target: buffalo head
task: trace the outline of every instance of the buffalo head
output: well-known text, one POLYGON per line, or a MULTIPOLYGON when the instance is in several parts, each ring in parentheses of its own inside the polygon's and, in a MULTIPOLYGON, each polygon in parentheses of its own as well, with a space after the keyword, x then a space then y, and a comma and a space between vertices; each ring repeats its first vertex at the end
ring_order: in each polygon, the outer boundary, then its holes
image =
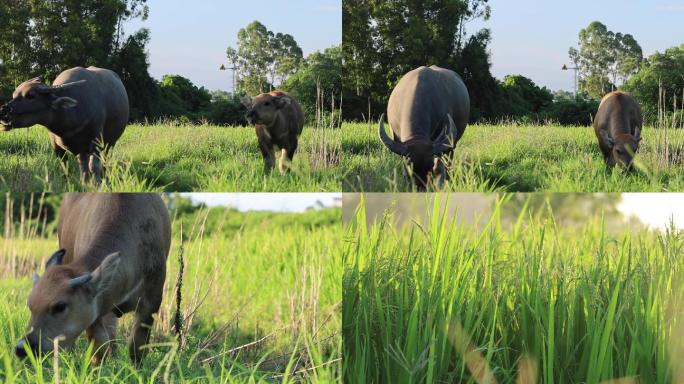
POLYGON ((34 275, 33 287, 28 300, 28 306, 31 312, 28 331, 15 348, 15 354, 19 357, 25 357, 27 348, 35 353, 48 352, 53 349, 54 340, 58 338, 60 346, 69 347, 80 334, 98 318, 98 306, 103 292, 108 289, 117 273, 120 261, 119 252, 108 255, 94 271, 77 273, 67 265, 61 265, 66 252, 62 249, 53 254, 46 264, 46 270, 43 276, 34 275))
POLYGON ((75 107, 79 103, 75 99, 64 96, 60 96, 61 92, 77 85, 86 82, 84 80, 53 86, 49 86, 42 83, 38 78, 34 78, 19 85, 14 92, 11 100, 0 108, 0 130, 8 131, 14 128, 23 128, 32 126, 36 124, 47 124, 51 122, 55 112, 75 107))
POLYGON ((291 104, 292 100, 288 97, 282 96, 275 96, 267 93, 263 93, 253 98, 248 96, 241 97, 241 102, 247 109, 247 119, 250 124, 260 124, 269 126, 273 124, 280 110, 291 104))
POLYGON ((381 140, 386 147, 393 152, 403 157, 407 158, 411 166, 414 183, 419 190, 424 190, 428 182, 428 177, 431 171, 438 171, 436 168, 436 158, 445 153, 453 150, 453 140, 457 135, 457 128, 450 114, 447 114, 445 123, 438 137, 433 141, 428 138, 413 139, 406 142, 401 142, 393 135, 392 139, 386 133, 384 124, 385 120, 384 113, 381 117, 379 127, 379 135, 381 140))
POLYGON ((633 159, 639 147, 641 140, 640 133, 638 130, 636 135, 626 134, 620 134, 613 138, 607 134, 606 141, 611 149, 611 155, 613 164, 616 164, 626 169, 633 170, 633 159))

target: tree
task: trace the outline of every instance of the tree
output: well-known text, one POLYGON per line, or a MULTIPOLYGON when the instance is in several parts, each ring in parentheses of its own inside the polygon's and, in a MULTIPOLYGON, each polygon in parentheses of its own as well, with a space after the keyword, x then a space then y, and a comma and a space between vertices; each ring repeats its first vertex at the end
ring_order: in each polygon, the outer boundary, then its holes
POLYGON ((479 18, 487 20, 492 12, 487 0, 434 0, 426 1, 400 0, 390 1, 351 0, 343 2, 343 49, 345 117, 351 119, 364 118, 370 105, 373 110, 372 114, 377 116, 384 109, 392 88, 405 73, 422 65, 436 65, 458 71, 463 76, 467 86, 481 95, 483 99, 473 97, 475 114, 489 115, 494 110, 488 102, 497 97, 496 82, 489 70, 489 56, 486 47, 491 37, 486 29, 468 37, 466 29, 467 22, 479 18))
POLYGON ((538 114, 550 107, 553 102, 553 95, 546 87, 540 88, 530 79, 520 75, 507 75, 502 81, 501 86, 505 108, 504 115, 512 117, 538 114))
MULTIPOLYGON (((45 81, 49 82, 66 69, 77 66, 96 66, 128 71, 128 76, 123 76, 127 91, 139 81, 149 84, 145 47, 149 40, 149 31, 142 30, 126 37, 122 25, 133 19, 146 19, 149 13, 145 0, 28 0, 24 1, 3 1, 0 6, 0 82, 3 95, 10 93, 13 87, 30 78, 40 76, 45 81)), ((134 112, 138 110, 149 113, 151 108, 147 104, 154 94, 142 94, 140 85, 132 93, 132 105, 134 112)))
POLYGON ((342 89, 342 77, 341 73, 342 59, 342 53, 341 46, 335 46, 326 49, 322 52, 314 52, 308 56, 298 71, 292 74, 283 85, 283 88, 294 95, 298 100, 305 111, 305 116, 312 118, 316 116, 318 97, 319 91, 321 94, 323 111, 332 112, 333 107, 333 103, 336 99, 335 108, 339 109, 341 106, 340 93, 342 89))
POLYGON ((149 65, 145 48, 149 41, 149 32, 146 28, 141 30, 128 37, 119 49, 112 56, 110 60, 110 68, 119 74, 128 94, 130 106, 130 118, 134 121, 144 120, 145 118, 152 119, 159 115, 159 102, 160 92, 158 84, 150 75, 148 71, 149 65))
POLYGON ((0 3, 0 30, 0 101, 6 101, 2 97, 9 96, 17 85, 25 79, 25 75, 31 71, 32 67, 32 54, 29 36, 30 30, 30 7, 28 3, 23 1, 4 1, 0 3))
POLYGON ((469 92, 471 104, 471 109, 470 120, 475 121, 483 118, 488 119, 494 119, 502 115, 501 100, 501 92, 498 82, 492 75, 490 71, 491 64, 487 46, 491 39, 489 29, 484 29, 469 38, 467 43, 463 48, 453 69, 460 73, 469 92))
POLYGON ((238 32, 238 48, 228 47, 226 53, 229 60, 235 68, 238 76, 237 85, 239 92, 252 95, 265 92, 271 89, 277 84, 281 84, 292 73, 298 68, 303 56, 301 49, 291 35, 279 33, 275 34, 258 21, 254 21, 238 32))
POLYGON ((609 92, 623 84, 631 75, 637 71, 643 60, 642 50, 632 35, 612 32, 602 23, 595 21, 579 32, 579 48, 570 47, 569 52, 570 58, 579 69, 579 82, 580 88, 592 97, 599 99, 609 92))
POLYGON ((274 62, 272 68, 271 84, 276 84, 276 80, 280 85, 293 73, 297 71, 302 63, 303 59, 303 51, 298 45, 293 36, 288 34, 276 33, 271 43, 271 47, 273 54, 273 58, 274 62))
POLYGON ((650 56, 643 64, 640 70, 627 81, 625 89, 636 96, 640 102, 646 118, 656 120, 660 110, 672 112, 676 109, 683 109, 684 103, 684 44, 667 49, 664 53, 657 52, 650 56))
POLYGON ((179 75, 164 75, 159 85, 161 93, 161 115, 167 117, 176 117, 185 116, 191 119, 199 119, 203 111, 208 108, 211 102, 211 94, 203 87, 197 87, 188 79, 179 75))

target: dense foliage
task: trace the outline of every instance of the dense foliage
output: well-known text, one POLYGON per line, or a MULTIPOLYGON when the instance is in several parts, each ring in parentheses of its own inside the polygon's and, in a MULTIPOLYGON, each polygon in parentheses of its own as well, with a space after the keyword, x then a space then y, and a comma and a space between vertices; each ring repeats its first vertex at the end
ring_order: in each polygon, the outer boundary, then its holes
POLYGON ((148 18, 149 10, 145 0, 92 0, 84 1, 62 0, 31 0, 27 1, 3 1, 0 5, 0 85, 0 99, 8 99, 15 86, 30 78, 39 76, 45 81, 50 82, 63 70, 77 66, 96 66, 110 68, 119 73, 130 95, 134 119, 152 113, 155 106, 148 101, 155 99, 156 91, 149 73, 145 47, 149 41, 149 30, 142 29, 128 36, 124 35, 123 26, 129 20, 148 18))
POLYGON ((609 92, 619 87, 634 73, 638 71, 643 60, 642 49, 632 35, 611 31, 602 23, 594 21, 586 28, 579 31, 579 48, 569 48, 569 55, 574 64, 579 68, 579 88, 593 98, 600 99, 609 92))
POLYGON ((368 118, 368 109, 373 117, 379 116, 385 106, 391 90, 403 74, 422 65, 435 65, 456 70, 463 77, 467 87, 475 93, 471 97, 476 118, 480 115, 492 117, 497 91, 495 79, 491 75, 487 45, 490 39, 490 34, 487 28, 468 36, 465 27, 468 22, 475 19, 488 19, 491 11, 487 0, 432 1, 420 2, 406 0, 390 1, 349 0, 343 2, 343 39, 345 108, 343 112, 346 119, 356 120, 368 118))
MULTIPOLYGON (((471 121, 518 120, 528 122, 552 121, 572 125, 587 125, 591 120, 595 104, 586 98, 556 100, 548 89, 539 87, 531 80, 520 75, 510 75, 499 81, 492 76, 488 46, 492 39, 489 29, 484 28, 469 35, 465 29, 468 22, 475 19, 487 20, 492 12, 487 0, 476 0, 415 2, 409 1, 378 2, 363 0, 343 2, 343 43, 344 73, 343 84, 345 104, 343 114, 346 120, 375 120, 385 109, 391 90, 405 73, 422 65, 436 65, 454 70, 462 77, 470 93, 471 105, 471 121)), ((618 34, 621 47, 633 42, 632 36, 618 34)), ((628 70, 625 64, 617 70, 620 75, 628 70)))
POLYGON ((314 52, 306 59, 293 36, 270 31, 256 20, 238 32, 238 48, 228 48, 228 58, 236 69, 238 78, 235 93, 220 92, 213 94, 180 75, 170 74, 157 81, 150 76, 147 50, 151 37, 150 31, 144 28, 126 35, 123 28, 126 22, 136 19, 146 20, 150 11, 146 0, 31 0, 0 2, 0 103, 8 100, 15 87, 25 80, 38 76, 49 83, 61 72, 75 66, 95 66, 112 69, 120 75, 129 96, 132 121, 154 121, 170 119, 186 123, 207 122, 218 125, 246 125, 244 108, 239 101, 241 95, 269 91, 275 86, 281 86, 301 99, 309 121, 314 121, 319 100, 323 112, 339 107, 341 55, 339 47, 333 47, 323 52, 314 52), (317 99, 317 85, 323 94, 317 99), (338 101, 334 106, 331 101, 333 94, 338 101))
MULTIPOLYGON (((658 117, 659 110, 669 113, 684 109, 684 75, 684 44, 667 49, 663 53, 657 52, 646 59, 641 66, 641 70, 632 76, 625 85, 625 89, 635 95, 641 103, 647 118, 653 121, 658 117)), ((680 116, 680 125, 682 120, 680 116)))

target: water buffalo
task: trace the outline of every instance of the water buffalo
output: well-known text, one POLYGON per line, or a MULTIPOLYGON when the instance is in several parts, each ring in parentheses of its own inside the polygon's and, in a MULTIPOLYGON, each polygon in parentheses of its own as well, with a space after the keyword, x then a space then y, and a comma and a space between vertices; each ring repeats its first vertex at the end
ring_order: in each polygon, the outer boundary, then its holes
POLYGON ((594 120, 594 130, 599 142, 599 146, 607 166, 611 167, 617 164, 631 170, 634 156, 638 150, 641 139, 641 132, 643 120, 640 105, 631 95, 621 92, 611 92, 602 99, 594 120))
POLYGON ((112 71, 94 67, 85 68, 77 67, 62 72, 55 80, 52 86, 45 85, 37 77, 19 85, 13 93, 13 99, 0 109, 0 130, 7 131, 17 128, 24 128, 39 124, 47 127, 54 152, 63 160, 67 151, 78 155, 82 182, 87 182, 92 172, 96 183, 100 184, 102 177, 102 168, 99 149, 112 147, 122 134, 129 120, 129 105, 127 93, 118 75, 112 71))
POLYGON ((470 105, 468 90, 459 75, 452 71, 435 66, 422 67, 411 71, 404 75, 391 93, 388 105, 388 119, 393 135, 391 139, 387 134, 384 127, 385 114, 381 118, 379 128, 379 136, 386 147, 393 152, 408 159, 411 164, 414 183, 419 190, 425 189, 431 171, 442 179, 448 176, 441 157, 450 155, 455 145, 462 137, 469 119, 470 105))
POLYGON ((60 346, 69 347, 84 330, 89 341, 94 342, 95 352, 92 362, 98 364, 113 347, 112 342, 115 337, 117 318, 128 312, 135 311, 136 317, 129 343, 129 356, 136 364, 144 356, 142 346, 148 343, 153 317, 160 307, 165 276, 166 262, 171 240, 171 224, 165 205, 158 194, 67 194, 62 202, 58 224, 59 249, 47 261, 43 277, 35 276, 28 303, 31 314, 28 331, 15 348, 15 355, 25 357, 27 348, 35 352, 48 352, 52 350, 54 340, 58 338, 60 346))
POLYGON ((263 93, 253 98, 247 96, 243 97, 241 101, 248 110, 247 115, 248 122, 255 125, 259 146, 264 159, 266 172, 270 172, 275 164, 274 144, 282 149, 279 164, 279 169, 282 175, 289 169, 288 163, 292 160, 298 145, 298 137, 301 133, 304 125, 304 117, 302 109, 294 97, 282 91, 274 91, 269 93, 263 93))

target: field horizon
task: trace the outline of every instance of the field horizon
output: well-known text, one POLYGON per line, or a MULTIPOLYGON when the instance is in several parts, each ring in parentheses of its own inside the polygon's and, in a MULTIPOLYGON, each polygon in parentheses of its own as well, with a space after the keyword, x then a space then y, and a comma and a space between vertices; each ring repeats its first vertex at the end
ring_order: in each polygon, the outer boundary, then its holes
MULTIPOLYGON (((428 191, 458 192, 533 192, 537 191, 556 192, 668 192, 684 190, 684 129, 644 127, 641 146, 635 158, 636 172, 627 173, 618 168, 607 169, 605 165, 592 127, 528 125, 508 123, 499 125, 477 124, 467 126, 465 133, 456 146, 450 168, 450 181, 442 187, 429 186, 428 191)), ((345 151, 343 192, 415 192, 415 187, 403 178, 403 160, 383 146, 378 137, 377 123, 342 123, 342 144, 345 151)))
POLYGON ((0 133, 0 152, 5 156, 0 168, 0 189, 16 192, 53 192, 88 191, 123 192, 299 192, 336 192, 341 190, 341 155, 340 130, 336 128, 305 126, 289 174, 281 175, 276 167, 270 174, 265 172, 254 127, 198 125, 189 125, 168 122, 151 125, 130 124, 116 145, 103 160, 106 171, 105 180, 98 190, 93 184, 81 185, 79 178, 78 162, 76 156, 67 153, 68 165, 66 169, 54 154, 49 141, 47 128, 40 126, 0 133))
POLYGON ((0 382, 51 383, 58 379, 63 383, 113 382, 213 382, 217 383, 334 382, 341 372, 340 291, 341 266, 333 262, 338 252, 332 245, 338 243, 341 208, 329 208, 298 213, 252 212, 242 213, 228 208, 193 208, 179 199, 171 210, 173 234, 161 309, 155 318, 149 352, 140 367, 133 365, 129 359, 126 343, 134 316, 126 313, 119 323, 116 339, 117 351, 99 366, 93 366, 88 362, 92 351, 82 335, 73 349, 60 351, 55 365, 52 354, 20 361, 13 354, 14 346, 26 330, 29 314, 26 299, 31 289, 32 272, 43 273, 45 259, 58 248, 54 223, 28 219, 29 201, 15 196, 15 212, 21 203, 25 215, 5 216, 6 221, 14 224, 0 236, 0 292, 6 299, 0 306, 0 319, 4 325, 0 333, 0 382), (181 257, 183 261, 180 310, 184 330, 179 344, 173 325, 177 306, 176 293, 181 257), (263 241, 266 233, 271 241, 263 241))

